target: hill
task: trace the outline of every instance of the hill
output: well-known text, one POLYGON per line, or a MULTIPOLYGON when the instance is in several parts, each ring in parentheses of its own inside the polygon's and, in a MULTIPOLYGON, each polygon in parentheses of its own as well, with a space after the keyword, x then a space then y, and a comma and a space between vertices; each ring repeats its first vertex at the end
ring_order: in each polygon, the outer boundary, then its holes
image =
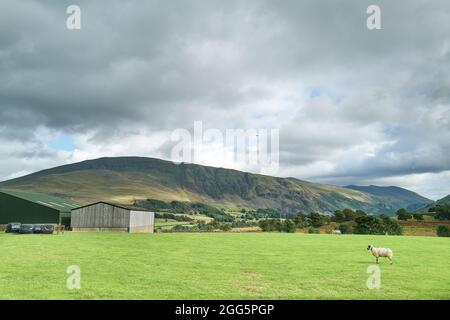
POLYGON ((422 196, 416 193, 406 189, 394 186, 384 187, 376 186, 372 185, 368 186, 359 186, 351 185, 346 187, 348 188, 366 193, 371 194, 374 198, 379 199, 380 203, 385 203, 391 211, 395 207, 405 208, 409 211, 414 211, 426 205, 433 203, 433 201, 422 196))
POLYGON ((437 202, 433 204, 435 205, 439 205, 450 204, 450 195, 447 196, 437 201, 435 201, 437 202))
POLYGON ((450 205, 450 195, 447 195, 447 196, 432 203, 418 209, 415 211, 422 212, 428 212, 429 209, 434 207, 437 205, 450 205))
POLYGON ((348 188, 309 182, 293 178, 281 178, 248 173, 235 170, 182 163, 178 164, 158 159, 137 157, 116 157, 95 159, 45 170, 22 177, 0 183, 1 188, 39 192, 69 198, 79 203, 84 204, 101 200, 129 204, 137 200, 151 199, 201 202, 221 208, 276 208, 288 213, 317 211, 323 213, 330 213, 338 209, 348 208, 364 210, 374 214, 394 212, 406 204, 423 206, 432 201, 418 195, 407 201, 402 193, 398 191, 394 194, 375 194, 368 191, 355 190, 358 187, 348 188))

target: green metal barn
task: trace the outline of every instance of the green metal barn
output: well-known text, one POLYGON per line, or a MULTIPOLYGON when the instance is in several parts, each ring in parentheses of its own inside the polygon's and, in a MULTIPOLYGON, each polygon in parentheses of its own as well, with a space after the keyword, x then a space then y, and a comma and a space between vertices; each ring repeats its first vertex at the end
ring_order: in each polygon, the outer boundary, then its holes
POLYGON ((28 224, 36 224, 41 223, 56 224, 60 223, 70 225, 70 217, 72 209, 79 207, 79 205, 70 201, 49 195, 26 192, 12 190, 0 189, 0 224, 7 224, 11 222, 18 222, 28 224))

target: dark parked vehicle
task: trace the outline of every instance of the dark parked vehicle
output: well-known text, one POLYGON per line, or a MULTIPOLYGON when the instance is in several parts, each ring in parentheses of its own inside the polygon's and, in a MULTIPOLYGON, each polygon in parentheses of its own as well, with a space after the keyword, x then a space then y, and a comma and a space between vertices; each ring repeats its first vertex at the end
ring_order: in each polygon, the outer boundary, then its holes
POLYGON ((8 224, 7 224, 5 232, 8 233, 19 233, 21 225, 21 223, 13 222, 8 224))
POLYGON ((34 224, 33 227, 33 233, 37 234, 41 233, 42 227, 44 225, 38 224, 34 224))
POLYGON ((40 234, 53 234, 54 228, 54 226, 50 224, 38 224, 34 225, 33 233, 40 234))
POLYGON ((55 226, 51 224, 23 224, 16 222, 12 222, 14 223, 9 223, 6 227, 5 232, 10 233, 33 234, 52 234, 55 230, 55 226))
POLYGON ((24 234, 32 234, 34 229, 34 226, 31 224, 23 224, 20 226, 20 230, 19 233, 24 234))

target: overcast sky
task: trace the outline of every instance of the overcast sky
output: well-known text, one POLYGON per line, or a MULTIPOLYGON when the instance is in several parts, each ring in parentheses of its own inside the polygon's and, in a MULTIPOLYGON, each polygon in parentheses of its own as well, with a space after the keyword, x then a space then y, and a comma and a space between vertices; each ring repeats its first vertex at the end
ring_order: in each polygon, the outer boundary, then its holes
MULTIPOLYGON (((171 134, 177 128, 192 129, 195 120, 201 120, 205 128, 229 129, 236 128, 276 128, 280 130, 280 168, 277 175, 342 185, 353 184, 399 185, 434 199, 450 194, 450 4, 448 0, 370 1, 264 0, 118 1, 34 1, 0 0, 0 181, 57 165, 105 156, 136 155, 169 159, 172 147, 171 134), (75 3, 81 7, 81 30, 67 30, 66 7, 75 3), (368 30, 366 9, 372 3, 381 7, 381 30, 368 30)), ((225 163, 206 145, 203 164, 249 170, 253 168, 225 163)))

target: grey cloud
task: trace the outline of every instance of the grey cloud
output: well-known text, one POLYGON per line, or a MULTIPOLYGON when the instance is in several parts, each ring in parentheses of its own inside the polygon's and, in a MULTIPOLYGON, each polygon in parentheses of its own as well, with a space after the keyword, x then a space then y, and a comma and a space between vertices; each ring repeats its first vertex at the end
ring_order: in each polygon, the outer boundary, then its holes
MULTIPOLYGON (((365 27, 366 9, 373 1, 227 1, 153 1, 149 2, 119 1, 77 1, 82 10, 82 31, 68 31, 65 27, 65 8, 73 1, 3 1, 0 16, 0 133, 2 138, 25 142, 37 141, 36 133, 39 128, 64 131, 74 135, 88 135, 99 144, 120 144, 131 128, 148 132, 165 132, 181 127, 191 129, 194 120, 203 120, 206 126, 221 128, 280 127, 282 172, 305 175, 298 168, 317 164, 324 161, 335 167, 333 171, 312 172, 308 178, 337 183, 345 179, 352 183, 397 175, 450 170, 449 138, 450 80, 450 8, 447 0, 395 2, 386 0, 377 1, 382 10, 382 30, 370 31, 365 27), (319 88, 320 97, 308 97, 310 88, 319 88), (359 152, 374 153, 370 157, 359 152)), ((19 159, 35 155, 46 155, 45 146, 36 142, 28 153, 17 148, 9 154, 19 159)), ((157 154, 169 157, 171 143, 168 135, 157 154)), ((0 169, 1 176, 14 169, 9 165, 0 169)), ((58 154, 55 161, 39 162, 43 166, 62 160, 58 154)))

